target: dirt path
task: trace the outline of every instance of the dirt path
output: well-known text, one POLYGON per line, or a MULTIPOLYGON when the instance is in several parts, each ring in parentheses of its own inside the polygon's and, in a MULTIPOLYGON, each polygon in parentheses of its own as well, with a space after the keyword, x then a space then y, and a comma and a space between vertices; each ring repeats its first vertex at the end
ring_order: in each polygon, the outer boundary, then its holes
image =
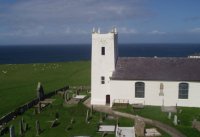
MULTIPOLYGON (((187 137, 181 133, 181 132, 174 128, 168 125, 155 120, 150 119, 134 115, 130 114, 117 111, 112 110, 109 106, 99 106, 95 105, 94 107, 93 105, 94 110, 106 113, 113 115, 114 115, 127 118, 135 120, 134 119, 137 117, 139 117, 146 123, 156 127, 159 128, 167 133, 173 137, 187 137)), ((84 103, 84 105, 90 108, 91 106, 90 102, 90 98, 88 98, 84 103)))

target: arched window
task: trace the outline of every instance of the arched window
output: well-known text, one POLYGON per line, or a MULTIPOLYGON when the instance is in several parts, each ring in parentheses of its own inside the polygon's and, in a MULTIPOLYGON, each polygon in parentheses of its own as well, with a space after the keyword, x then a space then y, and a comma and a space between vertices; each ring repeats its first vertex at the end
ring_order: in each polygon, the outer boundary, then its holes
POLYGON ((144 98, 145 96, 145 86, 144 82, 136 82, 135 85, 135 97, 138 98, 144 98))
POLYGON ((179 99, 188 99, 188 94, 189 84, 187 83, 180 83, 179 86, 179 96, 178 94, 179 99))

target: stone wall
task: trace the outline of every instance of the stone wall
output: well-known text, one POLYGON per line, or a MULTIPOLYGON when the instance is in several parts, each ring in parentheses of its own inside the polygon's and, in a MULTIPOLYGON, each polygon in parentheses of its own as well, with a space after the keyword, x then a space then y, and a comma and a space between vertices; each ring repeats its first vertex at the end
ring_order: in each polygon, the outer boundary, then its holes
MULTIPOLYGON (((23 114, 23 113, 35 105, 40 101, 38 100, 40 99, 36 98, 19 107, 13 111, 10 112, 6 115, 1 118, 0 119, 0 126, 3 125, 4 125, 19 115, 23 114)), ((58 91, 64 91, 68 89, 70 87, 68 86, 61 88, 54 91, 48 93, 44 95, 44 98, 48 98, 55 95, 55 93, 56 95, 58 91)))

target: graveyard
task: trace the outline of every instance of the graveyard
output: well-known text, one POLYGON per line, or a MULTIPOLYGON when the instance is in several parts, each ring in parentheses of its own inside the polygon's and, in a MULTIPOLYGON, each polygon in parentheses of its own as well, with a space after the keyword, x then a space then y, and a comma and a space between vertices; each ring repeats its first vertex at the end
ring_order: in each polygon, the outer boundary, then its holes
MULTIPOLYGON (((77 104, 75 101, 74 105, 68 104, 76 92, 77 90, 69 89, 68 90, 69 95, 69 99, 67 99, 66 94, 62 94, 59 92, 54 96, 48 99, 53 101, 47 105, 39 110, 38 106, 35 106, 27 111, 21 115, 17 116, 15 119, 8 123, 10 129, 12 127, 15 136, 23 136, 30 137, 34 136, 49 137, 53 137, 57 136, 64 137, 82 136, 109 137, 115 137, 115 125, 118 123, 119 128, 128 127, 133 130, 134 122, 133 120, 106 114, 102 112, 98 112, 94 110, 83 105, 83 102, 91 95, 86 91, 80 91, 78 96, 85 95, 88 96, 81 100, 77 104), (114 127, 113 130, 109 131, 103 129, 102 126, 110 126, 114 127)), ((161 137, 169 137, 169 135, 159 130, 162 135, 161 137)), ((5 133, 4 136, 9 137, 9 133, 5 133)), ((147 125, 147 128, 153 128, 149 125, 147 125)))
POLYGON ((140 109, 137 108, 133 109, 133 108, 130 104, 129 106, 125 108, 121 108, 117 109, 118 111, 125 112, 131 114, 138 115, 143 117, 148 118, 159 121, 177 129, 183 133, 185 135, 189 137, 191 136, 194 137, 198 137, 200 136, 200 132, 196 129, 193 128, 193 122, 195 118, 198 122, 200 119, 200 109, 198 108, 180 107, 177 108, 177 112, 167 113, 168 112, 163 112, 161 111, 161 107, 157 106, 145 106, 144 108, 140 109), (177 115, 177 121, 178 122, 174 123, 174 117, 176 117, 177 115))
MULTIPOLYGON (((14 130, 16 136, 34 137, 32 136, 50 137, 61 136, 59 137, 88 136, 93 137, 91 136, 99 137, 103 136, 108 137, 115 137, 115 132, 101 132, 100 130, 107 126, 121 130, 125 128, 128 132, 132 132, 132 127, 136 125, 135 121, 127 118, 109 115, 105 113, 96 111, 89 108, 82 103, 90 97, 90 95, 88 87, 90 87, 90 61, 83 61, 81 62, 52 63, 40 64, 12 64, 0 65, 0 109, 0 117, 1 117, 20 106, 37 97, 38 81, 43 87, 45 95, 46 94, 63 87, 69 86, 68 93, 63 91, 59 91, 54 95, 44 100, 39 104, 35 105, 22 114, 18 116, 8 123, 7 122, 8 132, 2 136, 9 137, 9 128, 14 130), (41 110, 39 110, 41 104, 41 110), (116 128, 117 122, 118 126, 116 128)), ((159 121, 177 129, 187 136, 191 136, 196 137, 200 136, 200 132, 194 128, 191 128, 195 118, 198 122, 200 119, 200 108, 183 108, 178 107, 176 113, 161 112, 161 107, 145 106, 141 108, 134 108, 130 105, 127 106, 115 107, 114 110, 144 117, 159 121), (176 114, 176 122, 173 121, 176 114)), ((159 137, 169 137, 171 136, 157 128, 156 129, 162 135, 159 137)), ((155 127, 145 123, 145 128, 151 132, 155 127)))

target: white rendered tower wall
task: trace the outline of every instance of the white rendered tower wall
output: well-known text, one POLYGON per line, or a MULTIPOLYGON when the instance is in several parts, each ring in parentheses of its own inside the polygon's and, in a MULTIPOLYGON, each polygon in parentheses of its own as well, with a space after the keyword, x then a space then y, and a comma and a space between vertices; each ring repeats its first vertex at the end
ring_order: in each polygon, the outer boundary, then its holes
POLYGON ((99 30, 96 33, 94 29, 92 35, 92 50, 91 73, 91 104, 94 105, 105 105, 106 103, 106 96, 109 96, 110 94, 110 77, 115 69, 115 67, 118 55, 117 44, 117 42, 118 38, 116 29, 114 29, 110 32, 105 34, 101 34, 99 30))

